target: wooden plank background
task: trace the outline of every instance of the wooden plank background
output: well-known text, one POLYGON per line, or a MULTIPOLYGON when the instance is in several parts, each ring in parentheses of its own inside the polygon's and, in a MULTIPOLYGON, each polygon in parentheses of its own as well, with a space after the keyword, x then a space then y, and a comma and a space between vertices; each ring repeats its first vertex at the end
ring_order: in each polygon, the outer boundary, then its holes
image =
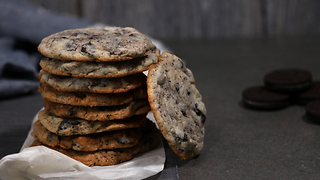
POLYGON ((241 37, 267 37, 290 36, 311 36, 320 35, 320 0, 215 0, 66 0, 29 0, 46 9, 56 12, 77 16, 90 22, 118 26, 130 26, 135 28, 144 33, 156 38, 218 38, 241 37))

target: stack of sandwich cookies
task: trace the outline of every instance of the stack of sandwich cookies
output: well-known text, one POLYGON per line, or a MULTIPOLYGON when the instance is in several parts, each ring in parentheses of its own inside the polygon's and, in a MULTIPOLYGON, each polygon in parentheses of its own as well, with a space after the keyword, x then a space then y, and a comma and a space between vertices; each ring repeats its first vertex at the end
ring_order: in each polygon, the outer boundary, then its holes
POLYGON ((269 110, 278 109, 286 107, 296 101, 302 101, 306 102, 308 98, 303 98, 302 94, 308 91, 314 87, 314 83, 312 81, 312 76, 310 72, 306 70, 300 69, 280 69, 269 72, 263 77, 264 86, 258 86, 250 87, 244 90, 242 94, 244 106, 245 105, 250 108, 257 109, 265 109, 269 110))
POLYGON ((45 100, 43 104, 44 110, 39 113, 38 120, 34 125, 32 134, 36 140, 33 145, 44 145, 61 152, 89 166, 106 165, 114 165, 132 159, 136 154, 150 150, 156 147, 160 139, 156 126, 145 115, 151 110, 147 98, 146 77, 142 72, 158 61, 159 51, 146 36, 132 28, 106 27, 102 29, 89 28, 68 30, 57 33, 43 39, 38 48, 45 57, 40 61, 41 70, 38 77, 40 81, 39 91, 45 100))
POLYGON ((248 107, 254 109, 273 110, 282 108, 294 103, 305 106, 305 114, 308 119, 319 124, 320 120, 320 81, 314 81, 312 75, 309 71, 301 69, 279 69, 268 73, 264 77, 264 86, 258 86, 250 87, 246 89, 242 92, 242 102, 248 107))

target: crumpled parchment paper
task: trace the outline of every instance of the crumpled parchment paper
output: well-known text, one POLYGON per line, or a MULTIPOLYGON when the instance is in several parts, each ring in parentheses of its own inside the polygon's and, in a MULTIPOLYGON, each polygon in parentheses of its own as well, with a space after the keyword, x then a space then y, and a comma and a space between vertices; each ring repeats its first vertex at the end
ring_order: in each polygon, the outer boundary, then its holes
MULTIPOLYGON (((32 127, 19 153, 8 155, 4 157, 0 160, 0 179, 5 180, 23 180, 27 179, 46 180, 74 179, 79 180, 103 180, 134 179, 143 179, 159 173, 163 170, 165 161, 165 154, 162 142, 160 144, 157 148, 149 152, 141 154, 136 157, 132 160, 113 166, 99 166, 89 167, 73 159, 58 152, 43 146, 29 147, 34 140, 30 133, 32 132, 32 127)), ((154 122, 155 120, 152 113, 149 113, 147 117, 154 122)), ((33 120, 33 124, 37 119, 38 113, 33 120)))

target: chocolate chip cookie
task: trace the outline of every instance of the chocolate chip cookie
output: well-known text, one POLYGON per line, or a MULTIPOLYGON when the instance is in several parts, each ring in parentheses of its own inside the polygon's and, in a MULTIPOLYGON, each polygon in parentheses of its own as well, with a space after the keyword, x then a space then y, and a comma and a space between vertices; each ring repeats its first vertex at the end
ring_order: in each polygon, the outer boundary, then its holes
POLYGON ((114 131, 99 133, 77 136, 60 136, 47 130, 39 121, 36 121, 33 126, 33 130, 32 135, 41 142, 52 147, 60 147, 66 149, 72 149, 78 151, 94 151, 106 149, 111 149, 132 147, 138 143, 141 136, 141 128, 135 128, 123 130, 114 131))
POLYGON ((115 120, 111 121, 89 121, 81 119, 75 118, 66 118, 58 117, 49 113, 45 109, 39 112, 38 118, 42 125, 48 130, 58 135, 64 136, 79 135, 98 133, 107 131, 122 130, 122 129, 137 128, 141 126, 146 120, 146 114, 142 115, 134 116, 124 119, 115 120))
POLYGON ((104 62, 91 62, 75 61, 57 60, 59 59, 44 58, 40 61, 40 65, 44 71, 46 71, 52 74, 67 76, 77 77, 96 78, 110 78, 121 77, 130 75, 142 72, 148 69, 149 66, 153 64, 158 62, 159 51, 157 48, 154 52, 148 52, 146 56, 132 59, 128 61, 104 62))
POLYGON ((206 118, 206 109, 204 104, 202 101, 202 97, 195 85, 195 81, 192 72, 187 68, 182 60, 176 56, 166 52, 160 55, 158 63, 150 66, 147 79, 148 99, 153 113, 161 131, 164 137, 168 142, 169 145, 178 156, 182 159, 188 159, 197 156, 203 148, 203 142, 205 130, 204 126, 204 122, 206 118))
POLYGON ((67 104, 75 106, 112 106, 121 105, 129 103, 134 100, 139 99, 147 98, 147 91, 145 86, 142 86, 136 89, 122 93, 100 93, 78 92, 64 92, 55 90, 52 88, 48 86, 41 84, 40 84, 38 88, 38 90, 41 94, 43 98, 52 102, 60 103, 63 104, 67 104))
POLYGON ((44 38, 38 46, 38 51, 46 57, 64 60, 91 61, 103 62, 108 61, 118 61, 131 59, 133 58, 145 56, 148 51, 152 51, 156 49, 155 45, 151 41, 148 37, 142 34, 135 29, 130 27, 116 27, 108 26, 100 29, 94 28, 73 29, 62 31, 44 38))
MULTIPOLYGON (((149 124, 149 129, 143 131, 143 135, 140 140, 138 144, 132 147, 128 148, 109 150, 103 150, 91 152, 89 151, 77 151, 70 149, 65 149, 58 147, 52 147, 45 145, 46 146, 62 153, 74 159, 83 163, 88 166, 106 166, 118 164, 123 162, 128 161, 135 157, 137 155, 151 150, 157 147, 161 140, 160 133, 153 123, 148 121, 154 125, 150 126, 149 124)), ((44 145, 36 139, 31 146, 37 146, 44 145)))
POLYGON ((94 107, 80 106, 72 106, 70 105, 51 102, 46 99, 43 103, 43 107, 49 112, 57 116, 63 117, 74 118, 79 118, 87 120, 94 120, 105 121, 117 119, 121 119, 130 117, 134 115, 139 115, 148 113, 150 111, 150 107, 147 99, 142 99, 140 100, 136 100, 131 102, 127 104, 116 106, 98 106, 94 107))
POLYGON ((38 76, 41 83, 51 86, 55 90, 66 92, 81 92, 104 93, 120 93, 129 91, 139 87, 146 83, 146 76, 142 73, 140 73, 128 76, 117 78, 81 78, 64 76, 54 75, 41 70, 38 76))

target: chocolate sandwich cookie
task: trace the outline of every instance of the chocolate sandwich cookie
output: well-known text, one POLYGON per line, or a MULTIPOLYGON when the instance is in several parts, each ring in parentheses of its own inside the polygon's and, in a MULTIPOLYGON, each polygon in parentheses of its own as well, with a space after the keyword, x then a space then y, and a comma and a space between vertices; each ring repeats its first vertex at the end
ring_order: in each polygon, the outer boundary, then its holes
POLYGON ((312 83, 312 76, 310 72, 305 70, 299 69, 280 69, 271 72, 265 75, 264 80, 265 86, 269 89, 275 91, 287 93, 298 93, 303 91, 311 87, 312 83))
POLYGON ((89 61, 105 62, 108 61, 118 61, 131 59, 145 56, 148 51, 153 51, 157 48, 155 46, 148 37, 142 34, 135 29, 130 27, 117 27, 107 26, 101 29, 93 28, 73 29, 62 31, 44 38, 38 46, 38 51, 46 57, 64 60, 89 61))
POLYGON ((202 101, 202 97, 195 85, 195 81, 191 70, 187 68, 182 60, 175 55, 165 52, 159 56, 159 63, 150 66, 150 67, 147 79, 148 98, 150 105, 152 111, 163 135, 174 152, 183 160, 197 156, 203 148, 203 141, 205 132, 204 123, 206 116, 206 109, 204 104, 202 101))
POLYGON ((146 76, 142 73, 140 73, 128 76, 117 78, 82 78, 54 75, 41 70, 38 76, 41 83, 48 85, 54 89, 59 91, 68 92, 81 92, 104 93, 121 93, 129 91, 139 87, 145 84, 146 80, 146 76))
POLYGON ((126 104, 132 102, 133 100, 147 98, 147 91, 145 86, 142 86, 136 89, 122 93, 100 93, 78 92, 67 92, 57 91, 50 87, 42 84, 40 84, 38 88, 38 90, 43 98, 49 101, 63 104, 67 104, 75 106, 113 106, 126 104))
POLYGON ((94 62, 74 61, 60 60, 58 59, 44 58, 40 61, 40 65, 44 71, 48 72, 52 74, 67 76, 77 77, 94 78, 110 78, 121 77, 130 75, 142 72, 148 69, 149 66, 153 64, 158 62, 158 57, 160 53, 158 49, 153 52, 148 52, 146 56, 135 58, 131 60, 127 61, 103 62, 94 62))
POLYGON ((98 106, 94 107, 82 106, 74 106, 70 105, 51 102, 45 99, 42 106, 49 112, 55 115, 60 117, 75 118, 79 118, 91 121, 94 120, 103 121, 107 121, 117 119, 121 119, 130 117, 136 115, 146 114, 151 110, 147 99, 139 99, 141 100, 136 100, 126 104, 117 106, 98 106))
POLYGON ((106 149, 111 149, 132 147, 138 143, 141 136, 141 128, 134 128, 123 130, 113 131, 86 135, 76 136, 59 136, 49 131, 38 121, 36 121, 33 126, 33 130, 32 135, 42 143, 52 147, 60 147, 66 149, 72 149, 78 151, 94 151, 106 149))
POLYGON ((320 82, 313 82, 312 86, 307 90, 306 91, 299 94, 297 98, 298 102, 302 104, 306 104, 314 100, 320 99, 320 82))
POLYGON ((126 129, 131 128, 137 128, 141 126, 147 119, 146 114, 142 115, 134 116, 124 119, 115 120, 111 121, 89 121, 81 119, 75 118, 66 118, 58 117, 49 113, 45 110, 39 112, 38 118, 41 123, 45 128, 51 132, 61 136, 82 135, 96 133, 126 129))
POLYGON ((268 90, 268 89, 262 86, 254 86, 256 87, 251 87, 244 90, 242 94, 242 100, 245 106, 256 109, 277 109, 285 107, 289 105, 291 101, 290 100, 290 96, 286 94, 276 92, 268 90))
POLYGON ((310 120, 315 122, 320 123, 320 100, 315 100, 310 102, 306 105, 305 109, 306 113, 306 117, 310 120))
POLYGON ((60 147, 53 147, 46 145, 42 143, 36 139, 31 146, 38 146, 43 145, 49 148, 53 149, 70 157, 88 166, 106 166, 118 164, 133 159, 137 155, 141 153, 147 152, 157 147, 161 140, 160 133, 152 121, 148 121, 147 125, 147 129, 145 128, 141 137, 138 144, 132 147, 128 148, 117 149, 111 150, 89 151, 77 151, 70 149, 64 149, 60 147))

